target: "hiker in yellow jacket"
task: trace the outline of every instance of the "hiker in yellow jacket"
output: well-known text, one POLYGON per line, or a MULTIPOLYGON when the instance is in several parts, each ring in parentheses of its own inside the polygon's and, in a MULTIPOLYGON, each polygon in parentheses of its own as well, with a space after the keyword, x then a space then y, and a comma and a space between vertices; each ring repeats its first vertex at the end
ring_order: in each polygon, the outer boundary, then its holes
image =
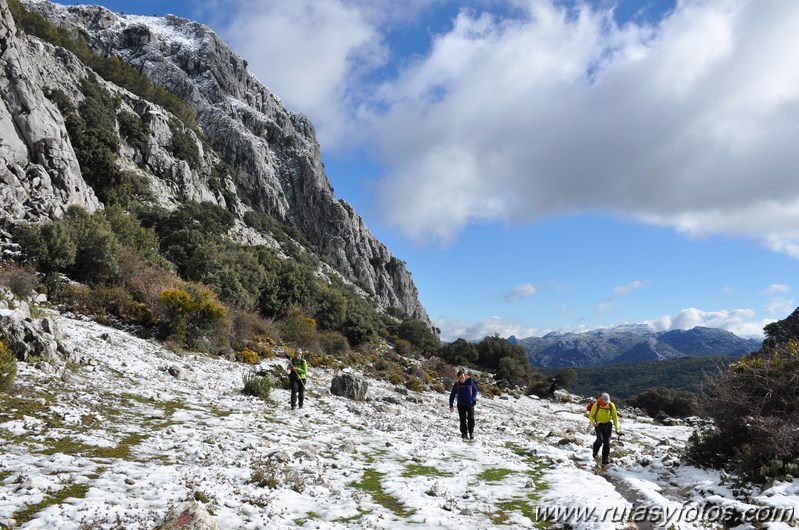
POLYGON ((593 458, 597 458, 600 447, 602 448, 602 466, 609 464, 610 445, 610 441, 612 433, 612 427, 615 426, 616 434, 621 435, 617 411, 615 405, 610 400, 609 393, 602 393, 600 397, 593 405, 589 414, 589 420, 594 428, 596 433, 596 439, 593 445, 593 458))

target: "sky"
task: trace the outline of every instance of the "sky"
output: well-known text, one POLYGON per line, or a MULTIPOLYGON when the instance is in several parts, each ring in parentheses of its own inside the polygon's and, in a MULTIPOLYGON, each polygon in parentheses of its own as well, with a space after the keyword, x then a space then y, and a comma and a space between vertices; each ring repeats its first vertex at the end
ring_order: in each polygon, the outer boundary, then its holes
POLYGON ((526 337, 554 331, 581 331, 622 324, 649 323, 657 330, 686 329, 699 325, 722 328, 745 337, 761 337, 764 324, 786 317, 798 306, 796 272, 799 256, 799 61, 794 60, 799 44, 799 4, 793 0, 474 0, 470 2, 443 0, 192 0, 148 2, 101 0, 109 9, 134 14, 175 14, 208 24, 249 64, 250 70, 292 110, 308 115, 316 128, 328 177, 338 196, 354 206, 375 236, 409 267, 421 301, 444 340, 492 335, 526 337))

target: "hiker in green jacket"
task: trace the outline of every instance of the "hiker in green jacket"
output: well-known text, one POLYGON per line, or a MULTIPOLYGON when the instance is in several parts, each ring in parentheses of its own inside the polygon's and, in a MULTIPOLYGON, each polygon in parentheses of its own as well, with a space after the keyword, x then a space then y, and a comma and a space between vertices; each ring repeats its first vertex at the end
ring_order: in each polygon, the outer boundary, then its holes
POLYGON ((306 360, 302 358, 302 353, 296 350, 293 357, 287 368, 289 372, 289 378, 291 390, 291 407, 293 411, 298 403, 300 410, 303 406, 306 378, 308 365, 306 360))
POLYGON ((609 464, 610 442, 614 424, 617 435, 621 434, 616 406, 610 400, 609 393, 602 393, 600 397, 592 406, 589 416, 589 421, 594 428, 596 433, 596 439, 593 445, 593 456, 595 460, 598 455, 600 447, 602 448, 602 465, 609 464))

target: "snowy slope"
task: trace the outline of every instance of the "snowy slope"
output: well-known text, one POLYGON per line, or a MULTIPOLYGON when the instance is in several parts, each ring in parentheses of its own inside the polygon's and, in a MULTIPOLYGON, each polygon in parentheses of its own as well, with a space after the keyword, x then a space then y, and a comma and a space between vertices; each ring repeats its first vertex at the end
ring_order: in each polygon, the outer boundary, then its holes
MULTIPOLYGON (((311 367, 305 408, 291 411, 286 390, 274 389, 271 404, 242 394, 242 376, 250 367, 195 354, 177 355, 155 344, 91 322, 56 316, 66 341, 82 358, 68 383, 22 362, 17 376, 18 406, 0 411, 0 525, 34 505, 18 528, 57 529, 100 528, 153 529, 168 511, 191 497, 200 500, 222 529, 298 528, 527 528, 550 526, 601 529, 658 526, 630 519, 668 514, 663 526, 681 528, 718 527, 712 519, 764 505, 799 510, 799 484, 777 482, 745 501, 736 498, 718 473, 679 466, 679 454, 692 429, 686 426, 660 426, 622 409, 623 439, 614 441, 613 466, 603 474, 594 473, 584 404, 543 401, 528 397, 481 398, 477 404, 475 442, 460 441, 456 414, 449 413, 446 395, 431 393, 416 394, 380 381, 369 381, 368 402, 355 402, 329 394, 332 371, 311 367), (593 515, 581 512, 569 521, 534 522, 536 509, 596 509, 593 515), (688 509, 721 505, 702 522, 688 509)), ((286 362, 276 359, 264 362, 262 367, 286 362)), ((788 527, 787 523, 771 523, 772 528, 788 527)))

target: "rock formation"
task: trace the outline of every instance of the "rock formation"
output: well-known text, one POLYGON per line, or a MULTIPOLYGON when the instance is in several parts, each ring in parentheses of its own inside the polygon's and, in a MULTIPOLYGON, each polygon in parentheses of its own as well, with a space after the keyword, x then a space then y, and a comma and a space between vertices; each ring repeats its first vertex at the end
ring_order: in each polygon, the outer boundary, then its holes
MULTIPOLYGON (((119 57, 157 85, 177 95, 196 112, 197 130, 178 121, 171 112, 107 81, 98 81, 119 100, 120 112, 132 113, 146 125, 146 142, 136 143, 120 134, 119 166, 147 180, 158 204, 169 208, 188 201, 211 201, 236 213, 239 222, 230 235, 243 243, 276 243, 269 233, 257 233, 242 221, 249 210, 263 213, 297 229, 313 251, 346 280, 358 286, 380 308, 396 307, 403 313, 429 323, 428 315, 418 300, 418 292, 405 265, 371 234, 361 217, 345 201, 336 199, 323 167, 320 148, 311 122, 304 115, 291 112, 247 70, 247 65, 206 26, 174 16, 148 17, 116 14, 98 6, 63 6, 45 1, 31 1, 24 6, 52 22, 81 35, 97 55, 119 57), (193 162, 177 155, 172 147, 177 133, 189 139, 201 155, 193 162)), ((92 72, 69 52, 17 31, 5 0, 0 0, 0 70, 0 180, 4 184, 0 192, 0 229, 7 230, 13 223, 59 217, 73 203, 91 211, 104 207, 84 179, 58 107, 46 95, 56 88, 77 104, 83 99, 79 83, 92 72)))

